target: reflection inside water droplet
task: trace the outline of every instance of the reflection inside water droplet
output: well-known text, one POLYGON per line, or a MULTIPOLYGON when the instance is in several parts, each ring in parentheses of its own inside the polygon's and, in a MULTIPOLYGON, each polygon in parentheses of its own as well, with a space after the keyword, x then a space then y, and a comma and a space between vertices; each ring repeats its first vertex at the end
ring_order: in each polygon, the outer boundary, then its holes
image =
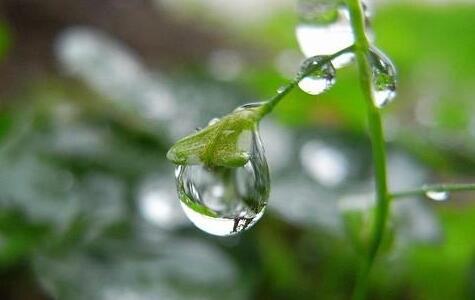
POLYGON ((451 194, 447 191, 435 190, 429 190, 425 192, 426 196, 432 200, 437 201, 445 201, 449 199, 450 195, 451 194))
POLYGON ((323 60, 327 58, 324 56, 316 56, 308 59, 303 62, 301 68, 299 75, 304 74, 311 73, 299 81, 298 85, 301 90, 311 95, 316 95, 321 93, 327 90, 332 87, 335 83, 335 69, 330 61, 326 63, 317 68, 316 66, 323 60), (314 71, 311 70, 312 68, 316 68, 314 71))
POLYGON ((250 159, 244 166, 236 168, 210 167, 203 165, 189 165, 177 167, 177 188, 183 210, 192 223, 205 232, 215 235, 224 236, 236 234, 253 226, 262 216, 266 206, 269 193, 269 176, 267 164, 258 132, 254 130, 248 139, 250 159))
POLYGON ((381 108, 387 105, 395 98, 396 94, 396 70, 393 64, 389 58, 382 52, 373 46, 368 53, 368 59, 370 64, 372 76, 371 85, 372 83, 372 93, 375 107, 381 108))

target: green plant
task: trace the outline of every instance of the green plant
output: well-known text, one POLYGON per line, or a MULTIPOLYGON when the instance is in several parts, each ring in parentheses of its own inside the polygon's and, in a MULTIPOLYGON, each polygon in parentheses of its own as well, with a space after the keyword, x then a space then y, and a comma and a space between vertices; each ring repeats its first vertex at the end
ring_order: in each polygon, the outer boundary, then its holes
POLYGON ((292 90, 298 86, 307 93, 316 95, 325 91, 334 84, 335 66, 342 66, 348 63, 348 55, 354 56, 357 65, 361 90, 364 96, 368 126, 368 132, 371 142, 375 186, 376 190, 374 214, 369 240, 366 244, 354 290, 353 299, 362 299, 366 297, 369 275, 386 233, 391 201, 398 198, 422 194, 436 200, 445 200, 448 196, 449 192, 475 190, 475 184, 446 184, 426 185, 418 189, 399 192, 389 192, 387 181, 386 150, 382 122, 381 109, 395 97, 396 83, 396 71, 390 60, 380 51, 373 46, 367 34, 367 20, 365 9, 360 0, 331 1, 307 1, 308 3, 317 2, 325 8, 324 14, 306 16, 307 20, 325 25, 335 21, 338 16, 338 9, 343 6, 348 13, 353 38, 352 45, 334 52, 309 57, 301 66, 301 70, 293 81, 278 89, 277 94, 267 101, 243 106, 219 120, 213 120, 208 127, 178 141, 170 150, 167 156, 177 167, 178 190, 185 212, 195 225, 210 233, 220 235, 231 235, 251 227, 262 215, 269 193, 269 184, 267 166, 258 134, 258 124, 261 119, 273 111, 274 107, 292 90))

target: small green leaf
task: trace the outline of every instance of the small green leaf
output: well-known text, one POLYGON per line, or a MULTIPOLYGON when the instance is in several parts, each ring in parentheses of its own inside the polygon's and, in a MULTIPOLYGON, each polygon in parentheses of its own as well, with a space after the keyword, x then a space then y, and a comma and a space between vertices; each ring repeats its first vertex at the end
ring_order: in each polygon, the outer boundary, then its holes
POLYGON ((238 167, 244 165, 249 159, 249 155, 246 146, 250 146, 251 131, 255 130, 258 122, 261 116, 261 106, 245 108, 238 109, 211 125, 195 133, 181 139, 167 152, 167 158, 174 163, 180 165, 205 164, 210 166, 233 167, 238 167))

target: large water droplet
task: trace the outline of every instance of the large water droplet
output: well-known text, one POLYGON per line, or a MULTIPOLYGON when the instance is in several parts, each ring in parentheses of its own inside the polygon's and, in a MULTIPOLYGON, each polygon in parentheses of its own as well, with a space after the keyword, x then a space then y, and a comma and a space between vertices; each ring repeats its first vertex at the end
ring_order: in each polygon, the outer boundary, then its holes
POLYGON ((202 230, 213 235, 224 236, 236 234, 253 226, 262 216, 266 206, 270 188, 269 172, 262 144, 257 131, 253 131, 248 138, 240 139, 249 143, 248 147, 250 156, 249 160, 244 166, 236 168, 211 167, 204 165, 192 165, 178 166, 176 174, 178 192, 183 210, 192 223, 202 230))
POLYGON ((372 93, 375 107, 381 108, 387 105, 395 98, 396 94, 396 77, 397 73, 395 68, 393 64, 389 58, 382 52, 378 48, 372 47, 368 54, 368 59, 370 64, 372 76, 371 82, 372 86, 372 93))
MULTIPOLYGON (((301 20, 299 24, 296 28, 296 36, 301 50, 306 57, 310 57, 318 55, 331 55, 341 50, 354 44, 354 37, 347 7, 333 0, 300 0, 298 7, 298 12, 301 20)), ((355 56, 351 53, 345 53, 332 60, 333 64, 336 68, 340 68, 349 64, 355 56)), ((368 16, 368 12, 365 8, 366 27, 368 38, 373 42, 373 35, 370 28, 368 16)))
POLYGON ((445 201, 449 199, 450 195, 451 194, 447 191, 437 190, 427 190, 425 193, 428 198, 435 201, 445 201))
MULTIPOLYGON (((335 82, 335 69, 330 61, 328 61, 313 71, 307 76, 300 80, 298 84, 301 90, 311 95, 316 95, 321 93, 327 90, 333 86, 335 82)), ((300 72, 298 76, 304 73, 308 73, 312 67, 314 68, 323 60, 327 58, 324 56, 316 56, 306 59, 302 64, 300 72)))

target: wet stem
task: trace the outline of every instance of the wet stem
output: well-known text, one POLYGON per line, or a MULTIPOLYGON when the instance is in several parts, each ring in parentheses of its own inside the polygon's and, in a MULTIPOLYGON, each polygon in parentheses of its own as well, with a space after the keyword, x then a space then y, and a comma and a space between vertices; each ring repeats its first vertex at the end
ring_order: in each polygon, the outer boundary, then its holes
POLYGON ((391 200, 405 197, 423 195, 430 191, 450 192, 451 191, 471 191, 475 190, 475 184, 442 184, 426 185, 421 188, 407 191, 390 194, 387 187, 386 154, 383 129, 380 112, 378 108, 374 106, 373 96, 371 92, 371 72, 367 54, 370 46, 365 33, 365 23, 363 9, 360 0, 346 0, 350 15, 351 23, 355 38, 354 51, 358 67, 361 88, 366 100, 368 126, 371 143, 374 168, 376 193, 376 203, 373 226, 370 237, 369 247, 366 256, 362 259, 352 297, 355 300, 365 299, 366 297, 370 273, 372 267, 384 236, 388 217, 391 200))
POLYGON ((367 114, 368 127, 371 144, 374 170, 376 193, 376 203, 373 226, 370 237, 370 240, 367 254, 362 259, 355 286, 353 293, 353 300, 365 299, 366 295, 370 272, 384 236, 389 209, 390 201, 387 185, 386 158, 386 154, 381 117, 379 110, 373 103, 373 97, 371 91, 371 72, 367 55, 369 48, 369 44, 365 32, 364 16, 360 0, 347 0, 351 23, 355 38, 354 51, 358 67, 361 88, 365 98, 367 114))
POLYGON ((368 123, 371 142, 375 176, 376 194, 377 198, 374 225, 372 229, 371 238, 367 256, 362 260, 355 287, 353 299, 365 299, 369 275, 370 271, 384 235, 389 208, 390 195, 388 194, 386 168, 386 155, 382 125, 380 112, 378 108, 374 106, 370 80, 371 76, 368 58, 366 54, 369 49, 369 43, 365 34, 364 17, 360 1, 358 0, 347 0, 351 19, 351 23, 355 37, 355 44, 323 59, 310 70, 302 74, 299 74, 295 79, 279 90, 279 92, 262 106, 260 112, 258 119, 260 119, 271 112, 278 103, 305 77, 328 62, 344 53, 351 51, 355 53, 360 77, 360 84, 366 100, 368 123))

